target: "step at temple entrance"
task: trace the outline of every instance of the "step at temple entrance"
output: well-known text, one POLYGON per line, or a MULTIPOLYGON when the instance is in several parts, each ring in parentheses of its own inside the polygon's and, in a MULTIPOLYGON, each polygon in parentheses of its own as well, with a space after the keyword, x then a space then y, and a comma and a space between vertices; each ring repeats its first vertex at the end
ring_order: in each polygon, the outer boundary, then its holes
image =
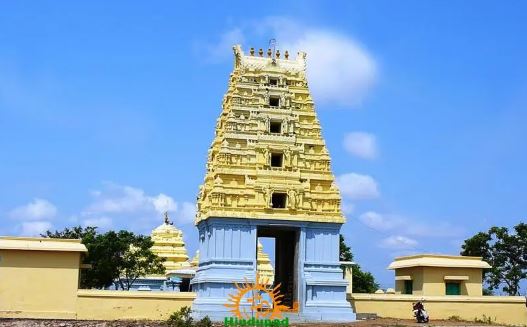
POLYGON ((263 308, 248 300, 250 285, 260 285, 257 275, 258 238, 271 238, 275 239, 274 264, 274 277, 270 286, 279 293, 281 302, 272 302, 271 306, 296 320, 309 321, 352 321, 356 317, 346 298, 346 281, 339 263, 339 234, 341 226, 345 221, 341 211, 341 198, 330 167, 330 157, 321 134, 321 129, 307 85, 306 72, 306 55, 300 51, 293 60, 287 51, 282 54, 277 50, 243 52, 240 46, 234 46, 234 69, 230 76, 228 89, 223 99, 222 111, 217 121, 215 137, 209 150, 205 177, 198 194, 196 223, 199 233, 199 266, 191 285, 197 296, 192 307, 195 318, 207 316, 216 321, 239 314, 253 315, 263 308))

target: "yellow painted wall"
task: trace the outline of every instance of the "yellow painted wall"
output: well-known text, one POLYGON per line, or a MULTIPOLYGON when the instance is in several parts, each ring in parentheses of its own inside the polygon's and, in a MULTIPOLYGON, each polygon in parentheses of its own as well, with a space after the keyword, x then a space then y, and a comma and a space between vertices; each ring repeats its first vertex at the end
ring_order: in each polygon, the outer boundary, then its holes
MULTIPOLYGON (((468 276, 470 279, 459 281, 461 284, 461 295, 472 296, 482 296, 482 278, 481 269, 467 268, 433 267, 412 267, 410 268, 401 268, 395 270, 395 276, 411 276, 413 281, 413 295, 441 296, 445 295, 445 276, 468 276)), ((402 294, 404 287, 404 281, 396 281, 395 289, 397 294, 402 294)))
POLYGON ((428 295, 436 295, 440 296, 446 294, 445 283, 444 276, 469 276, 468 280, 457 281, 461 283, 461 295, 474 296, 482 296, 482 274, 481 269, 457 268, 429 267, 424 267, 424 284, 423 288, 424 290, 423 294, 428 295))
POLYGON ((77 294, 80 258, 80 252, 25 251, 17 250, 0 250, 0 317, 53 318, 76 318, 75 307, 77 294))
POLYGON ((482 319, 484 315, 498 323, 522 325, 527 325, 527 309, 524 297, 516 296, 480 296, 476 297, 462 296, 423 296, 380 294, 352 294, 349 299, 354 309, 357 313, 374 313, 381 317, 397 318, 402 319, 413 319, 412 308, 412 303, 424 299, 424 305, 430 316, 431 322, 435 319, 447 319, 453 316, 457 316, 464 320, 470 321, 474 321, 475 318, 482 319))
POLYGON ((131 319, 165 320, 174 312, 185 306, 191 306, 196 294, 191 292, 162 292, 140 291, 119 291, 97 290, 79 290, 77 302, 77 319, 82 320, 108 320, 131 319))
MULTIPOLYGON (((409 268, 403 268, 395 270, 395 276, 411 276, 413 283, 413 295, 423 295, 423 267, 411 267, 409 268)), ((404 289, 404 280, 399 280, 401 281, 395 280, 395 290, 397 294, 403 293, 404 289)))
MULTIPOLYGON (((78 290, 80 252, 70 252, 30 250, 0 250, 0 318, 42 318, 96 320, 139 319, 163 320, 183 306, 191 306, 196 293, 149 292, 133 291, 78 290)), ((432 319, 447 319, 452 316, 457 316, 463 319, 472 321, 476 318, 483 318, 483 314, 499 323, 527 325, 527 310, 524 297, 478 296, 444 296, 373 294, 352 294, 349 299, 357 313, 375 313, 379 316, 412 319, 412 303, 423 299, 432 319)), ((439 278, 444 279, 444 274, 453 275, 467 275, 467 273, 452 270, 436 276, 434 271, 428 273, 429 277, 428 283, 431 291, 438 288, 439 278)), ((426 271, 417 269, 413 271, 401 271, 401 275, 413 273, 416 281, 423 277, 426 271)), ((470 277, 476 281, 482 275, 470 277)))

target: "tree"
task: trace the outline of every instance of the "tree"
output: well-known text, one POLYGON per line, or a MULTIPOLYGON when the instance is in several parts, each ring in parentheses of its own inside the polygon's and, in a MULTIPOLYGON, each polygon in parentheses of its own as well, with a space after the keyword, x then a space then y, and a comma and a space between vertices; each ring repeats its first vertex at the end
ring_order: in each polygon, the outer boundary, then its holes
POLYGON ((486 232, 480 232, 465 241, 462 247, 461 255, 468 256, 480 256, 493 267, 486 271, 483 277, 489 288, 484 293, 488 293, 500 288, 509 295, 520 295, 520 284, 522 280, 527 278, 527 224, 521 223, 514 227, 515 233, 512 235, 506 227, 492 227, 486 232))
POLYGON ((62 231, 58 231, 52 232, 47 230, 45 234, 41 234, 42 237, 54 238, 73 239, 81 239, 83 244, 87 241, 92 241, 97 234, 97 227, 88 226, 84 228, 80 226, 70 228, 66 228, 62 231))
POLYGON ((150 249, 152 247, 153 243, 150 238, 142 235, 136 236, 131 234, 126 236, 131 238, 129 248, 122 254, 122 265, 120 270, 119 283, 122 289, 129 290, 138 277, 153 274, 162 274, 166 271, 162 263, 165 261, 153 253, 150 249))
POLYGON ((339 259, 341 261, 346 261, 350 262, 353 261, 353 255, 351 251, 351 249, 345 242, 344 236, 341 234, 339 235, 340 241, 339 254, 340 252, 339 259))
POLYGON ((122 230, 118 232, 113 231, 109 231, 103 234, 98 234, 95 227, 84 227, 78 226, 71 229, 65 228, 63 231, 47 232, 41 236, 53 238, 80 238, 82 243, 87 247, 88 252, 84 258, 84 262, 91 265, 90 269, 82 270, 81 274, 80 283, 81 288, 103 288, 111 286, 117 279, 122 289, 129 289, 138 277, 150 274, 164 274, 163 260, 152 253, 150 249, 153 243, 149 237, 135 234, 131 232, 122 230))
POLYGON ((373 293, 379 289, 379 284, 375 282, 374 276, 369 272, 362 271, 360 265, 355 265, 352 269, 352 275, 353 279, 352 292, 355 293, 373 293))
MULTIPOLYGON (((369 272, 362 271, 360 265, 356 264, 352 268, 352 279, 353 277, 352 292, 355 293, 373 293, 379 288, 379 284, 375 282, 374 276, 369 272)), ((340 261, 353 261, 353 255, 351 249, 345 242, 344 236, 340 233, 340 253, 339 257, 340 261)))

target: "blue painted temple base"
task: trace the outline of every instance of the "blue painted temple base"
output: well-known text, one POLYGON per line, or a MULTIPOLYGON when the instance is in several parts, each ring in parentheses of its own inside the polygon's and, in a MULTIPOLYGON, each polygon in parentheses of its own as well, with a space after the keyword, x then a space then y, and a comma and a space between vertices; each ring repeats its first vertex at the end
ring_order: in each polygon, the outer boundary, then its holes
POLYGON ((225 317, 232 317, 233 313, 225 306, 229 301, 229 296, 238 293, 234 283, 242 284, 248 281, 254 283, 256 274, 257 237, 274 237, 276 241, 275 266, 275 283, 281 283, 281 294, 284 294, 284 304, 298 303, 298 312, 288 312, 283 315, 293 321, 316 321, 339 322, 355 321, 355 315, 350 304, 346 299, 346 287, 348 282, 343 278, 343 272, 339 264, 339 240, 340 224, 246 219, 210 218, 198 224, 200 258, 197 273, 191 282, 193 291, 197 293, 197 297, 193 303, 192 310, 194 318, 199 319, 207 316, 214 321, 223 321, 225 317))

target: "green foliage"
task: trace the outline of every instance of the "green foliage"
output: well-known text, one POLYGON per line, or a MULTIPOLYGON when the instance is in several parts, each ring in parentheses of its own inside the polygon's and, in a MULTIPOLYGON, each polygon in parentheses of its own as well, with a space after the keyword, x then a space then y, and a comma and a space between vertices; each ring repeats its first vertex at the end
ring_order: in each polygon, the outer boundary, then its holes
POLYGON ((66 228, 61 231, 56 231, 54 232, 48 231, 44 234, 41 234, 42 237, 54 238, 71 239, 82 239, 83 243, 91 241, 97 234, 96 227, 89 226, 84 228, 80 226, 70 228, 66 228))
MULTIPOLYGON (((379 284, 375 282, 374 276, 369 272, 362 271, 361 266, 357 264, 352 267, 353 288, 352 291, 354 293, 373 293, 379 288, 379 284)), ((340 255, 339 257, 340 261, 353 261, 353 255, 351 249, 345 242, 344 236, 340 233, 340 255)))
POLYGON ((193 327, 191 326, 200 327, 211 327, 212 323, 208 316, 205 317, 199 321, 195 322, 191 316, 191 309, 188 307, 182 307, 179 311, 175 312, 169 317, 167 321, 167 325, 171 327, 193 327))
POLYGON ((206 316, 203 318, 194 325, 197 327, 212 327, 212 323, 208 316, 206 316))
POLYGON ((191 311, 190 307, 185 306, 185 307, 180 308, 179 311, 175 312, 171 315, 167 321, 168 326, 173 327, 191 327, 193 324, 193 319, 190 315, 191 311))
POLYGON ((98 234, 95 227, 84 227, 78 226, 71 229, 65 228, 63 231, 47 232, 41 236, 53 238, 80 238, 89 251, 84 258, 84 262, 91 265, 90 269, 82 270, 80 283, 82 288, 104 288, 112 285, 114 280, 118 280, 122 289, 128 290, 133 284, 138 277, 150 274, 164 274, 163 260, 150 251, 150 247, 154 244, 149 237, 135 234, 131 232, 122 230, 118 232, 113 231, 109 231, 103 234, 98 234))
POLYGON ((122 243, 124 251, 120 252, 119 261, 119 282, 122 289, 129 290, 138 277, 153 274, 164 274, 165 270, 162 259, 153 253, 150 249, 153 244, 150 237, 142 235, 134 235, 133 233, 125 231, 120 231, 117 235, 117 239, 122 243))
POLYGON ((351 251, 351 249, 345 242, 344 236, 341 233, 339 236, 340 240, 339 253, 340 253, 339 258, 340 261, 353 261, 353 255, 351 251))
POLYGON ((358 265, 354 265, 352 271, 353 282, 352 291, 354 293, 373 293, 379 289, 379 284, 375 282, 374 276, 369 272, 362 271, 361 267, 358 265))
POLYGON ((504 227, 491 227, 488 232, 480 232, 465 241, 462 247, 461 255, 470 256, 480 256, 493 267, 484 272, 484 279, 488 286, 488 291, 492 291, 500 288, 509 295, 520 295, 520 282, 527 277, 527 224, 521 223, 514 227, 515 233, 509 233, 508 229, 504 227))
POLYGON ((482 294, 485 296, 490 296, 494 295, 494 293, 492 289, 487 288, 483 288, 482 294))

